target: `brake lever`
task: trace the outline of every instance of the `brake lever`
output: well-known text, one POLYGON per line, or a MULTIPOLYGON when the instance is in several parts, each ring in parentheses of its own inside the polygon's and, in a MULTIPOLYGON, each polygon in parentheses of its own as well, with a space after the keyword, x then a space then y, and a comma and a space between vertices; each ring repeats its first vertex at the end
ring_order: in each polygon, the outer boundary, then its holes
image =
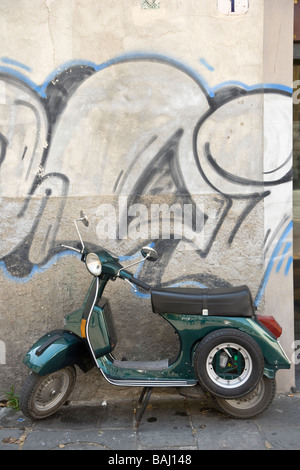
POLYGON ((124 278, 122 279, 127 282, 133 289, 136 294, 138 292, 134 284, 129 281, 128 279, 124 278))
POLYGON ((61 247, 62 247, 75 251, 79 253, 81 253, 81 250, 77 249, 73 247, 62 244, 61 243, 61 247))

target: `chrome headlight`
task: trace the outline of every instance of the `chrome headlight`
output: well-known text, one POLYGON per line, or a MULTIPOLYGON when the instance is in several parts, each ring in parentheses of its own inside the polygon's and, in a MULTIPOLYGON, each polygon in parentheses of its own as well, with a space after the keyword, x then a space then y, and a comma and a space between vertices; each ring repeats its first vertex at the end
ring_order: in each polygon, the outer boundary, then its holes
POLYGON ((95 276, 99 276, 101 274, 102 270, 102 265, 100 260, 98 256, 94 253, 89 253, 86 257, 86 264, 87 268, 91 274, 95 276))

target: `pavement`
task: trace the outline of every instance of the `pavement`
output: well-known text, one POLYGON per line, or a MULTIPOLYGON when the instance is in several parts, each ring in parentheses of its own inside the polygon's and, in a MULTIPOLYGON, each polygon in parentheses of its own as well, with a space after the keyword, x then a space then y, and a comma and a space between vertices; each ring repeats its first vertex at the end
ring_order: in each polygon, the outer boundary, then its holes
POLYGON ((140 388, 131 396, 113 393, 110 398, 98 403, 71 402, 63 407, 51 417, 38 421, 32 421, 24 416, 21 411, 16 411, 9 407, 0 407, 0 450, 105 450, 109 452, 102 454, 109 464, 128 464, 142 467, 150 464, 152 459, 158 459, 151 464, 164 464, 169 467, 178 462, 166 459, 179 459, 181 455, 185 464, 193 463, 197 451, 204 450, 300 450, 300 393, 288 395, 276 395, 274 401, 263 414, 253 419, 239 420, 229 418, 219 411, 215 402, 205 396, 194 398, 181 395, 177 389, 154 389, 139 426, 135 424, 141 408, 139 400, 140 388))

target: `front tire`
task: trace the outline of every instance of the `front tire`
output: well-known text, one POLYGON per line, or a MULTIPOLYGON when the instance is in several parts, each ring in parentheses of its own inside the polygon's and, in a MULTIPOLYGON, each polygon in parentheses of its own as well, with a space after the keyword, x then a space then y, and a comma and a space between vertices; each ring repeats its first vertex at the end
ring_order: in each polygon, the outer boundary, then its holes
POLYGON ((272 402, 274 398, 276 390, 276 384, 275 379, 268 379, 267 377, 263 376, 255 389, 245 396, 238 399, 227 399, 216 397, 214 397, 220 409, 229 417, 241 419, 250 419, 264 412, 272 402))
POLYGON ((21 410, 25 416, 35 420, 46 418, 56 412, 67 400, 74 388, 76 380, 76 371, 74 366, 68 366, 68 367, 46 375, 45 376, 41 376, 32 371, 25 381, 20 394, 20 406, 21 410))
POLYGON ((207 335, 199 344, 195 352, 194 363, 195 371, 199 382, 207 391, 216 396, 229 399, 238 398, 252 391, 257 385, 263 375, 264 365, 264 360, 263 355, 257 343, 248 335, 240 330, 232 329, 218 329, 207 335))

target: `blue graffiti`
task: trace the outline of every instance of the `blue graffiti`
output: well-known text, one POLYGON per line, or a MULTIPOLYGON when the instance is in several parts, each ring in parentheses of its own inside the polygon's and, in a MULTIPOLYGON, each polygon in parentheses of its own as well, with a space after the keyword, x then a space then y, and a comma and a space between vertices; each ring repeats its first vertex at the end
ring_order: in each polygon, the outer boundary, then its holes
MULTIPOLYGON (((117 56, 100 64, 93 61, 79 60, 68 61, 51 72, 39 86, 25 73, 32 73, 32 69, 20 62, 6 57, 1 57, 0 72, 3 81, 7 78, 13 78, 27 86, 39 97, 41 102, 47 109, 48 114, 51 118, 51 126, 62 111, 68 99, 68 91, 71 97, 71 89, 64 89, 64 99, 56 109, 57 115, 51 115, 55 108, 50 109, 50 105, 47 101, 52 90, 51 85, 57 78, 67 71, 71 72, 74 67, 79 74, 80 69, 88 70, 90 74, 99 72, 117 64, 145 61, 160 63, 173 67, 190 77, 199 87, 204 94, 210 107, 210 111, 199 120, 199 126, 216 109, 237 96, 239 94, 269 93, 274 92, 291 97, 293 92, 293 88, 274 83, 264 83, 249 85, 239 81, 226 81, 212 87, 208 84, 202 74, 187 64, 172 57, 161 54, 156 54, 144 52, 134 52, 117 56)), ((281 236, 273 252, 255 299, 256 306, 260 303, 274 267, 275 273, 279 273, 284 265, 284 275, 288 275, 292 262, 292 258, 289 254, 292 243, 285 241, 292 228, 291 222, 281 236), (283 247, 283 251, 276 266, 276 260, 283 247)), ((42 273, 51 266, 63 256, 79 256, 70 251, 57 252, 57 247, 41 265, 34 265, 28 264, 30 271, 21 277, 7 269, 6 259, 0 262, 0 268, 6 278, 14 282, 25 283, 31 280, 35 274, 42 273)), ((194 280, 184 280, 172 283, 173 286, 186 285, 197 287, 207 287, 205 282, 194 280)), ((214 232, 207 250, 198 254, 203 258, 207 256, 217 233, 224 219, 223 217, 214 232)), ((250 211, 260 199, 258 197, 253 204, 249 203, 249 212, 245 211, 236 225, 236 230, 250 211)), ((199 63, 212 73, 215 69, 203 56, 199 63)), ((229 211, 232 203, 229 195, 223 195, 229 211)), ((121 261, 132 261, 137 255, 122 256, 121 261)), ((44 180, 37 175, 34 185, 38 186, 44 180)), ((35 193, 33 188, 24 205, 28 204, 29 198, 35 193)), ((45 161, 48 153, 45 149, 42 165, 45 161)), ((51 140, 52 127, 48 132, 48 136, 51 140)), ((140 275, 141 267, 137 269, 136 275, 140 275)), ((89 75, 82 75, 82 81, 89 75)), ((76 87, 82 83, 79 78, 76 87)), ((57 174, 56 177, 63 179, 62 175, 57 174)), ((262 193, 262 198, 270 193, 262 193)), ((138 292, 137 296, 146 296, 138 292)), ((179 133, 176 139, 180 139, 179 133)), ((279 183, 285 183, 286 179, 279 183)), ((66 189, 64 195, 68 195, 66 189)), ((57 101, 53 100, 56 105, 57 101)), ((205 180, 206 176, 202 175, 205 180)))
POLYGON ((34 265, 31 271, 28 276, 24 277, 20 277, 12 275, 7 269, 4 261, 0 261, 0 268, 5 278, 10 281, 15 283, 24 284, 32 280, 36 274, 42 274, 62 258, 71 256, 80 259, 81 255, 71 250, 67 250, 56 254, 49 260, 44 264, 42 266, 34 265))
MULTIPOLYGON (((66 62, 52 71, 40 86, 35 83, 22 73, 10 67, 0 66, 0 72, 11 74, 23 81, 42 97, 47 97, 46 91, 49 84, 63 71, 75 66, 88 67, 92 68, 96 72, 109 68, 111 66, 127 62, 142 61, 151 61, 160 62, 176 68, 185 73, 193 79, 205 93, 209 97, 213 98, 218 90, 227 87, 237 86, 247 91, 276 90, 292 95, 293 91, 292 87, 285 86, 280 84, 272 83, 261 83, 250 86, 243 82, 235 81, 226 81, 214 87, 209 86, 202 75, 191 67, 181 61, 161 54, 145 53, 135 52, 137 53, 130 53, 118 56, 100 64, 91 61, 83 60, 73 60, 66 62)), ((19 62, 2 57, 1 61, 12 65, 16 65, 23 68, 28 71, 31 71, 30 67, 25 66, 19 62)), ((205 58, 199 59, 209 70, 214 71, 213 67, 209 65, 205 58)))
MULTIPOLYGON (((291 234, 293 227, 293 222, 291 221, 285 229, 278 241, 273 251, 269 261, 262 281, 257 295, 255 299, 255 305, 258 306, 261 301, 263 296, 272 271, 279 257, 279 260, 275 270, 277 274, 278 273, 291 248, 291 243, 286 241, 287 237, 291 234), (280 255, 283 245, 284 247, 283 251, 280 255)), ((290 268, 292 264, 292 257, 288 256, 285 269, 284 270, 284 275, 287 276, 290 268)))

